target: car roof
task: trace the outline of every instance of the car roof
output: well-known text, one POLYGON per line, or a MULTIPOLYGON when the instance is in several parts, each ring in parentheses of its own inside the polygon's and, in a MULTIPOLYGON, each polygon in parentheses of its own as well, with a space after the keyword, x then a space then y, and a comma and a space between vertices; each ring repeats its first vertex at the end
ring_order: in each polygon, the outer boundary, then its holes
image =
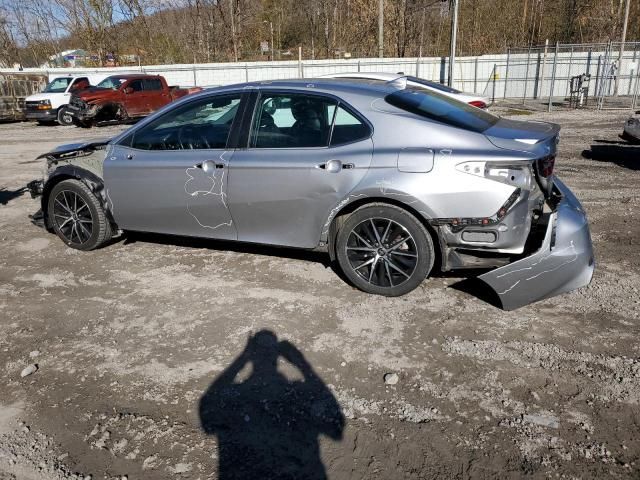
POLYGON ((402 73, 378 72, 341 72, 321 76, 321 78, 342 78, 365 79, 386 80, 391 81, 406 75, 402 73))
POLYGON ((141 78, 159 77, 160 75, 145 74, 125 73, 123 74, 113 74, 106 77, 104 78, 120 78, 124 79, 141 78))
MULTIPOLYGON (((216 91, 258 88, 263 90, 274 89, 288 89, 303 90, 309 92, 315 91, 321 93, 335 93, 361 95, 380 97, 398 90, 396 86, 390 85, 383 83, 356 82, 346 79, 324 78, 306 78, 304 79, 298 79, 259 81, 230 85, 222 87, 216 87, 216 91)), ((213 90, 205 90, 210 92, 213 90)))

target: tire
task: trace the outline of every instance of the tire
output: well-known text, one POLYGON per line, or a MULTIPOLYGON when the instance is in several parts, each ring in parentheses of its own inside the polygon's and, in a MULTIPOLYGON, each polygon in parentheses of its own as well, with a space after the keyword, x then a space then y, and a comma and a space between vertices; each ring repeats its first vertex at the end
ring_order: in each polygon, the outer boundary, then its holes
POLYGON ((73 179, 61 181, 53 187, 49 195, 47 205, 48 219, 58 237, 71 248, 87 251, 98 248, 109 240, 112 235, 112 229, 104 211, 98 200, 83 182, 73 179))
POLYGON ((57 115, 57 120, 60 125, 65 126, 69 126, 74 124, 73 117, 74 116, 70 115, 69 110, 66 106, 63 106, 59 108, 57 115))
POLYGON ((338 231, 336 243, 336 254, 340 267, 347 278, 358 288, 364 292, 392 297, 406 294, 418 287, 430 272, 433 266, 435 253, 431 237, 425 227, 416 217, 399 207, 377 203, 363 206, 349 216, 338 231))

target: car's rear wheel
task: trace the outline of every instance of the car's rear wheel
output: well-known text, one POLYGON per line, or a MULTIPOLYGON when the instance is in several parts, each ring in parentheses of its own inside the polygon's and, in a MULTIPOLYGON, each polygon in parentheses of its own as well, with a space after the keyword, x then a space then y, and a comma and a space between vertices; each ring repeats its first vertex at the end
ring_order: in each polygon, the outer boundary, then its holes
POLYGON ((424 280, 431 270, 434 260, 434 249, 431 237, 422 223, 408 212, 396 206, 383 204, 372 204, 363 207, 352 213, 342 225, 338 233, 336 243, 336 253, 340 267, 349 280, 357 287, 365 292, 387 296, 400 296, 412 291, 424 280))
POLYGON ((60 125, 67 126, 73 125, 73 117, 70 113, 69 109, 65 106, 62 106, 58 111, 57 116, 57 120, 60 125))
POLYGON ((77 180, 69 179, 55 185, 50 193, 48 201, 48 218, 55 232, 69 247, 81 250, 91 250, 97 248, 109 240, 112 235, 111 226, 99 201, 83 182, 77 180))

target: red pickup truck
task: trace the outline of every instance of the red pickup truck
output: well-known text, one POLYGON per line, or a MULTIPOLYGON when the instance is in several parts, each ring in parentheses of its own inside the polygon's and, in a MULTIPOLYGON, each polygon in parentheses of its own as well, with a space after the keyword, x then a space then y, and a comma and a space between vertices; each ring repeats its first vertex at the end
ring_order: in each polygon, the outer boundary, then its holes
POLYGON ((131 74, 109 76, 97 85, 84 90, 72 96, 69 103, 69 112, 73 117, 74 125, 85 127, 89 127, 98 122, 111 121, 125 121, 145 116, 157 110, 163 106, 177 99, 202 90, 201 88, 182 89, 168 86, 164 77, 156 75, 131 74))

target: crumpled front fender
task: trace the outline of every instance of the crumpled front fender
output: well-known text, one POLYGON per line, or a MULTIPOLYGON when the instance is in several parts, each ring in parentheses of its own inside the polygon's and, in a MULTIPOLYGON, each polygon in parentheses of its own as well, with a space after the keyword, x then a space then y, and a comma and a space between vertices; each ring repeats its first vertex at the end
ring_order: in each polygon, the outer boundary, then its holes
POLYGON ((595 268, 592 244, 586 215, 580 203, 570 190, 560 180, 554 179, 555 189, 563 196, 556 209, 551 215, 542 245, 534 254, 477 277, 486 283, 496 292, 505 310, 512 310, 528 304, 585 286, 590 283, 595 268))

